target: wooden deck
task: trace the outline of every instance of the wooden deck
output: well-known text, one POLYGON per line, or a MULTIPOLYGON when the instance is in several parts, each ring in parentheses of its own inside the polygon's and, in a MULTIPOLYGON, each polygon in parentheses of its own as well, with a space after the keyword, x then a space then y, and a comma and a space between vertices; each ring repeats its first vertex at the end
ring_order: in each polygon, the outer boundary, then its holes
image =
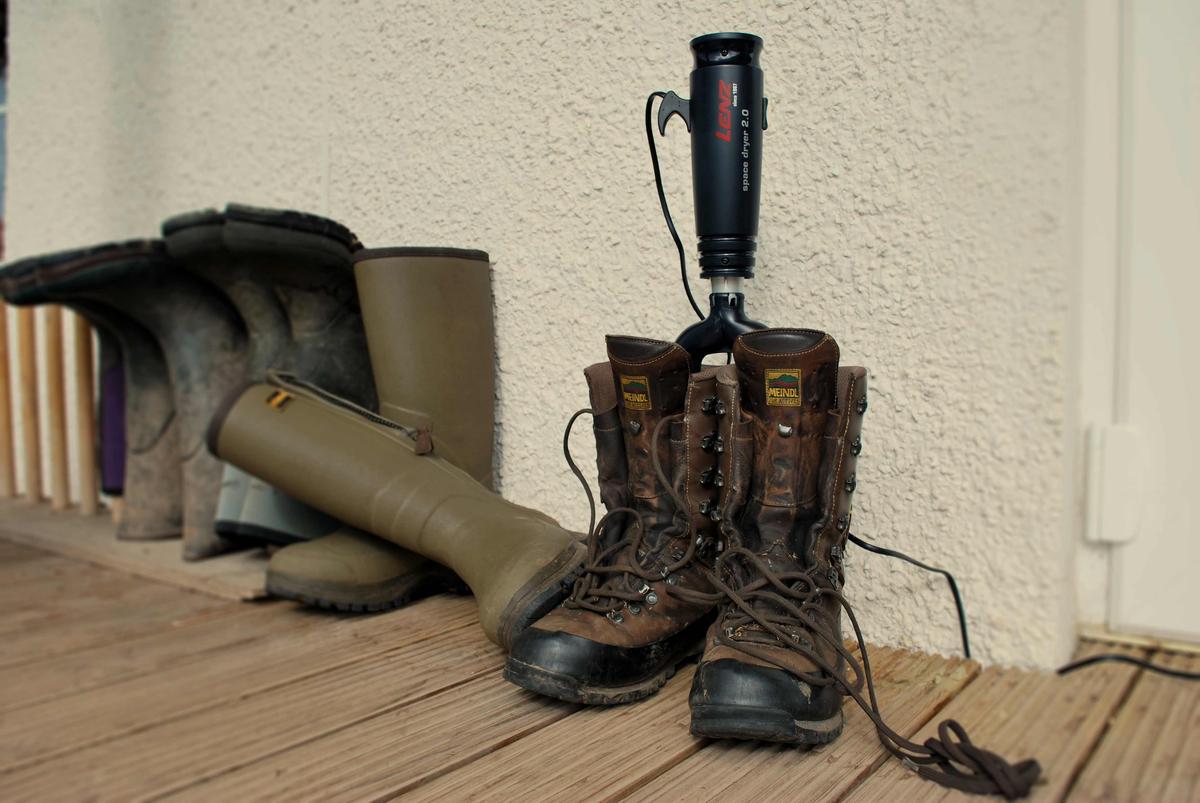
MULTIPOLYGON (((281 601, 236 603, 0 540, 0 800, 494 799, 499 800, 930 800, 954 797, 886 758, 865 718, 850 705, 846 732, 835 744, 813 751, 701 741, 688 733, 689 667, 649 701, 606 710, 552 702, 509 686, 499 675, 503 655, 481 636, 471 598, 436 597, 393 613, 353 617, 310 612, 281 601)), ((1046 674, 979 668, 974 663, 882 648, 873 652, 884 712, 898 731, 922 736, 945 715, 960 719, 979 743, 1014 759, 1035 755, 1046 770, 1035 799, 1200 800, 1200 685, 1147 674, 1126 665, 1105 665, 1062 679, 1046 674)), ((1157 661, 1200 669, 1200 657, 1158 653, 1157 661)))

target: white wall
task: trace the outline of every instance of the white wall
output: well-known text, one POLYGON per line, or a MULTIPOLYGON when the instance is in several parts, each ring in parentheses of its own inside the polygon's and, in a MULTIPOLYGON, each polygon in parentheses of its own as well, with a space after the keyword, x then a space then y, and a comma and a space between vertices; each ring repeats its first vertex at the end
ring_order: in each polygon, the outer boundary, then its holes
MULTIPOLYGON (((866 425, 856 524, 860 534, 953 569, 965 589, 977 653, 987 660, 1049 665, 1066 656, 1073 634, 1072 532, 1066 498, 1067 298, 1073 256, 1074 4, 1041 0, 976 2, 647 3, 443 2, 24 0, 11 4, 8 257, 108 239, 151 234, 169 213, 234 200, 307 209, 347 222, 369 246, 439 244, 486 248, 494 259, 501 374, 499 400, 504 494, 582 527, 585 504, 558 451, 562 423, 586 398, 581 369, 602 357, 605 332, 671 338, 690 321, 671 244, 657 206, 642 130, 642 105, 650 89, 686 90, 690 36, 731 27, 762 34, 771 127, 766 136, 760 270, 750 287, 751 313, 769 323, 826 328, 839 339, 846 361, 870 366, 873 397, 866 425)), ((953 613, 942 581, 895 562, 851 552, 850 590, 871 640, 949 652, 958 649, 953 613)), ((666 179, 685 241, 692 242, 687 142, 676 128, 662 147, 666 179)))

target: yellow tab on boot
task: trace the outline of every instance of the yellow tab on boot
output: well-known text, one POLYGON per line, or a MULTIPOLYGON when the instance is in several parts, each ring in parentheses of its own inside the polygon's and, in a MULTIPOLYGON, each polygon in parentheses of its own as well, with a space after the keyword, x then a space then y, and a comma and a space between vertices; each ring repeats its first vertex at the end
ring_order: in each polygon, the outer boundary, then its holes
POLYGON ((267 398, 266 403, 275 410, 280 410, 291 400, 292 396, 288 392, 281 390, 276 390, 267 398))

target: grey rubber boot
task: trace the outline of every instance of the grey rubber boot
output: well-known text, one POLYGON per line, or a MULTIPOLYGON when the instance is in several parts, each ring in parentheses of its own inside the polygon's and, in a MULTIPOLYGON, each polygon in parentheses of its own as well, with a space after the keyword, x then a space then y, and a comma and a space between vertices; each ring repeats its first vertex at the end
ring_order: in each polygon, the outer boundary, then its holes
POLYGON ((198 559, 228 550, 230 543, 216 534, 213 525, 221 475, 221 465, 204 447, 203 431, 219 401, 244 383, 246 331, 238 313, 213 286, 171 266, 161 240, 142 240, 116 244, 97 250, 92 257, 38 268, 42 283, 54 295, 89 301, 116 309, 141 324, 154 335, 165 359, 178 423, 177 442, 183 489, 183 554, 186 559, 198 559))
MULTIPOLYGON (((355 257, 355 270, 382 418, 429 434, 435 452, 490 488, 491 484, 494 430, 494 343, 489 260, 485 252, 454 249, 391 248, 362 250, 355 257)), ((394 608, 422 594, 462 587, 446 580, 453 576, 435 564, 390 543, 367 544, 362 538, 337 533, 319 546, 290 547, 275 554, 268 568, 267 588, 277 595, 341 610, 371 610, 387 602, 394 608), (369 583, 351 584, 346 577, 375 578, 369 583), (317 554, 331 557, 327 564, 314 558, 317 554), (293 552, 302 552, 303 560, 293 561, 293 552)))
MULTIPOLYGON (((267 209, 232 204, 223 212, 210 209, 177 215, 163 222, 162 229, 168 252, 179 265, 218 287, 241 314, 249 332, 245 372, 246 382, 263 381, 269 369, 287 371, 367 405, 374 404, 375 391, 366 356, 365 335, 354 292, 351 253, 360 246, 351 231, 332 220, 295 211, 267 209)), ((220 534, 251 544, 287 544, 335 531, 338 525, 326 516, 265 487, 237 468, 225 466, 215 526, 220 534)))
POLYGON ((352 526, 362 529, 446 566, 464 580, 478 600, 481 625, 489 638, 507 649, 517 634, 563 599, 585 555, 580 535, 566 530, 545 514, 507 502, 439 455, 427 432, 409 429, 304 384, 278 379, 272 385, 255 385, 232 397, 212 420, 208 442, 213 453, 352 526))
POLYGON ((18 305, 61 303, 83 316, 89 323, 117 343, 124 363, 126 461, 122 488, 126 511, 117 526, 116 537, 127 540, 148 540, 179 537, 183 528, 182 486, 177 437, 178 422, 166 362, 157 340, 144 326, 110 306, 65 290, 61 282, 46 278, 48 274, 71 273, 75 265, 84 267, 109 259, 122 260, 123 249, 111 245, 45 255, 14 262, 0 270, 0 288, 9 302, 18 305))

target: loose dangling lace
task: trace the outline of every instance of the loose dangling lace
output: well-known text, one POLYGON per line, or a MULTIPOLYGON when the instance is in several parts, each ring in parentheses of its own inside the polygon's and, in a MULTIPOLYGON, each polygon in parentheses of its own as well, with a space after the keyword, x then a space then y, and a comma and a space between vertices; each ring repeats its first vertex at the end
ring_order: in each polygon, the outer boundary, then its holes
MULTIPOLYGON (((952 789, 975 794, 998 794, 1012 800, 1027 796, 1041 774, 1040 764, 1032 758, 1014 763, 973 743, 963 727, 955 720, 946 720, 938 725, 938 736, 919 745, 896 732, 882 718, 865 640, 855 613, 841 592, 818 582, 816 567, 804 571, 774 572, 758 554, 741 546, 741 535, 726 509, 718 523, 727 545, 716 560, 714 571, 704 570, 717 593, 711 595, 667 585, 666 591, 696 602, 728 601, 716 641, 784 670, 810 686, 836 686, 855 701, 872 722, 883 747, 921 777, 952 789), (800 672, 777 661, 765 645, 739 637, 755 626, 774 639, 774 644, 801 654, 817 667, 816 672, 800 672), (854 631, 858 655, 844 647, 837 624, 822 606, 823 599, 835 600, 839 616, 844 611, 854 631), (826 661, 818 652, 818 643, 828 646, 841 660, 842 670, 826 661)), ((662 578, 628 557, 637 555, 646 529, 641 514, 627 506, 611 510, 596 523, 594 495, 569 451, 569 435, 576 420, 591 409, 582 409, 571 417, 564 432, 563 449, 568 465, 585 490, 590 510, 588 551, 583 573, 565 604, 606 613, 626 602, 640 600, 643 593, 630 586, 631 577, 645 582, 662 578), (606 522, 626 514, 636 519, 615 544, 603 545, 606 522)), ((686 502, 666 477, 657 448, 650 449, 656 477, 675 502, 676 515, 683 511, 689 547, 683 558, 667 567, 671 572, 693 560, 696 548, 686 502)), ((656 424, 651 443, 657 444, 667 418, 656 424)))
MULTIPOLYGON (((645 596, 650 582, 658 581, 691 564, 696 556, 697 545, 693 537, 694 529, 683 498, 667 479, 657 447, 651 453, 655 474, 675 503, 674 522, 651 543, 646 541, 647 528, 643 514, 631 507, 619 507, 609 510, 597 523, 595 499, 590 487, 570 453, 569 438, 575 422, 584 414, 596 415, 592 409, 584 408, 572 415, 564 431, 563 444, 564 456, 572 472, 584 488, 589 507, 589 532, 586 555, 582 571, 564 605, 607 614, 617 611, 625 604, 640 602, 645 596), (664 544, 674 538, 685 538, 688 546, 678 558, 657 566, 655 562, 664 544), (609 523, 627 516, 633 520, 623 531, 623 536, 611 543, 606 535, 609 523)), ((691 602, 716 603, 720 596, 666 584, 663 593, 691 602)), ((656 445, 670 418, 662 418, 653 429, 651 443, 656 445)))
POLYGON ((717 641, 788 672, 810 686, 837 685, 845 695, 851 697, 871 720, 884 747, 924 778, 961 791, 979 794, 999 794, 1011 800, 1028 795, 1042 772, 1037 760, 1028 759, 1012 764, 999 755, 974 745, 961 725, 952 719, 940 723, 937 736, 917 745, 887 726, 879 706, 867 649, 857 617, 845 597, 838 590, 820 585, 814 568, 803 572, 773 572, 759 555, 739 545, 726 550, 718 559, 713 583, 731 604, 721 621, 726 627, 716 635, 717 641), (734 636, 755 625, 784 647, 803 656, 817 666, 817 672, 799 672, 776 660, 767 648, 734 636), (826 598, 835 601, 839 615, 844 610, 853 628, 861 662, 841 641, 836 624, 821 604, 826 598), (846 668, 841 670, 821 657, 818 643, 833 650, 846 668), (750 578, 736 587, 721 578, 750 578))

